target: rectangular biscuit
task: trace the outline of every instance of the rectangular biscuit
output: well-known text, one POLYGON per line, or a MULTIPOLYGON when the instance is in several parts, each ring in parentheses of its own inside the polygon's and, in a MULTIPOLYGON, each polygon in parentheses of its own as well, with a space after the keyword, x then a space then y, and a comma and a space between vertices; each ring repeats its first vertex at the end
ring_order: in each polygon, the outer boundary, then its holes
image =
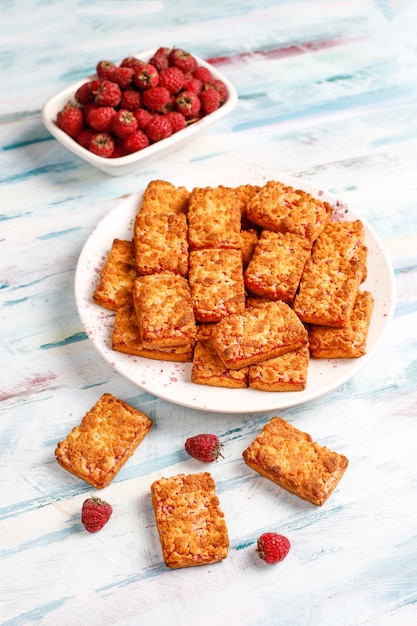
POLYGON ((256 438, 243 453, 243 458, 246 464, 262 476, 267 478, 286 490, 315 505, 320 506, 325 502, 334 490, 341 479, 348 465, 348 459, 343 455, 333 451, 313 441, 310 435, 299 430, 281 418, 274 416, 263 428, 256 438))
POLYGON ((146 275, 167 270, 183 276, 187 276, 188 268, 188 236, 187 219, 185 213, 167 213, 145 214, 140 213, 136 216, 134 230, 134 241, 136 265, 136 271, 138 275, 146 275))
POLYGON ((325 226, 331 219, 333 210, 330 204, 314 197, 304 191, 295 189, 278 181, 268 181, 251 200, 246 207, 246 218, 264 228, 276 232, 291 232, 306 237, 312 241, 316 239, 325 226))
POLYGON ((134 452, 151 428, 152 422, 145 414, 110 394, 104 393, 93 407, 84 416, 79 426, 74 427, 64 440, 58 443, 55 452, 57 461, 64 469, 95 487, 101 489, 107 486, 134 452))
POLYGON ((188 282, 184 277, 166 271, 155 274, 138 277, 133 284, 133 300, 140 333, 141 342, 145 348, 167 348, 177 346, 188 346, 195 343, 196 326, 190 289, 188 282))
POLYGON ((182 474, 157 480, 151 485, 151 495, 164 562, 168 568, 179 568, 212 564, 227 558, 229 545, 228 532, 223 513, 220 508, 219 500, 216 494, 216 485, 210 473, 204 472, 188 475, 182 474))
POLYGON ((300 283, 299 291, 296 296, 293 305, 294 310, 304 323, 323 325, 340 328, 346 325, 350 316, 359 286, 363 280, 364 273, 366 269, 366 249, 363 243, 363 224, 357 220, 353 222, 332 222, 328 224, 313 245, 311 257, 306 263, 300 283))
POLYGON ((190 249, 195 250, 207 248, 225 248, 240 249, 240 238, 241 220, 240 201, 236 189, 221 186, 217 187, 194 188, 190 196, 188 212, 188 232, 190 249))
POLYGON ((242 256, 240 250, 230 249, 207 249, 203 250, 191 250, 189 257, 189 274, 188 278, 191 292, 196 320, 202 322, 216 322, 224 317, 233 313, 243 313, 245 306, 245 292, 243 276, 242 256))
POLYGON ((326 326, 310 325, 309 330, 310 351, 312 356, 318 358, 357 358, 363 356, 366 352, 366 344, 373 308, 373 298, 370 292, 366 291, 362 292, 358 291, 353 308, 348 322, 344 328, 334 328, 326 326))
POLYGON ((120 307, 132 303, 132 285, 136 276, 134 246, 132 241, 121 240, 116 238, 113 242, 102 270, 100 276, 99 282, 94 292, 93 297, 95 303, 110 310, 115 311, 120 307))
POLYGON ((198 327, 197 336, 197 341, 194 349, 193 362, 191 374, 191 381, 194 383, 204 385, 231 388, 246 388, 248 385, 248 374, 249 368, 245 367, 240 369, 227 369, 212 345, 210 335, 214 324, 203 324, 198 327))
POLYGON ((308 340, 307 331, 297 316, 286 303, 279 301, 271 301, 259 307, 247 307, 243 314, 233 314, 221 320, 213 329, 211 333, 211 342, 225 365, 229 369, 238 369, 264 361, 289 352, 307 344, 308 340))
POLYGON ((143 215, 147 214, 154 215, 158 213, 186 213, 188 209, 188 204, 190 193, 185 187, 178 187, 167 181, 157 179, 149 182, 144 192, 140 207, 140 211, 143 215))
POLYGON ((245 230, 243 228, 240 233, 240 238, 241 244, 240 248, 242 253, 243 268, 246 268, 250 261, 259 238, 257 231, 253 228, 249 228, 245 230))
POLYGON ((245 286, 251 293, 269 298, 273 300, 282 300, 287 303, 291 303, 294 299, 306 263, 311 253, 312 242, 305 237, 288 232, 282 233, 263 230, 256 246, 251 260, 244 273, 245 286))
POLYGON ((295 350, 284 354, 280 356, 249 367, 249 387, 262 391, 273 392, 300 391, 305 389, 307 382, 307 377, 310 354, 308 346, 303 346, 295 350))
POLYGON ((119 308, 116 314, 112 335, 112 349, 119 352, 151 359, 158 360, 180 362, 190 362, 193 358, 193 344, 183 346, 151 349, 144 347, 140 338, 140 334, 135 311, 133 306, 128 305, 119 308))

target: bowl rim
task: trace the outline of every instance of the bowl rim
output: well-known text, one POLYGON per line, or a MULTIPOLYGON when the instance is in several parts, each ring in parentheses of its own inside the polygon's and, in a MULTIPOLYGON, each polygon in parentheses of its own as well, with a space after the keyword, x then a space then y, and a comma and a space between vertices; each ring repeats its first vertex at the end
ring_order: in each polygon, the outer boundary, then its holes
MULTIPOLYGON (((74 101, 75 91, 83 84, 97 75, 95 73, 73 83, 56 93, 43 105, 41 113, 42 121, 49 132, 66 148, 79 157, 100 169, 111 170, 128 167, 139 163, 144 160, 155 156, 159 153, 174 147, 183 140, 190 138, 226 115, 236 106, 238 99, 237 91, 228 78, 207 61, 193 54, 199 64, 209 69, 215 78, 223 81, 228 91, 228 97, 222 106, 194 123, 166 138, 152 144, 142 150, 121 157, 109 158, 102 157, 91 152, 79 144, 56 125, 56 116, 68 100, 74 101)), ((150 59, 158 48, 153 48, 131 55, 137 58, 146 61, 150 59)))

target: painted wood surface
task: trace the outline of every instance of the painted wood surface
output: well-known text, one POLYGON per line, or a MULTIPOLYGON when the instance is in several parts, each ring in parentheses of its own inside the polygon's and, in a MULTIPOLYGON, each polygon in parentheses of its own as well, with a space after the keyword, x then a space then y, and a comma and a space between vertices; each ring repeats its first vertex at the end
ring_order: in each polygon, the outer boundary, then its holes
POLYGON ((52 626, 126 624, 203 626, 214 623, 253 626, 413 625, 417 623, 417 344, 416 340, 417 302, 417 50, 415 40, 417 3, 405 0, 217 1, 205 3, 121 0, 53 2, 1 0, 0 9, 1 124, 0 129, 0 314, 1 318, 0 525, 0 623, 10 626, 36 624, 52 626), (84 332, 76 308, 73 284, 77 258, 93 227, 126 195, 140 190, 152 179, 236 166, 280 171, 340 196, 371 225, 387 249, 395 271, 397 299, 393 322, 377 353, 355 377, 331 393, 306 404, 280 411, 280 415, 324 444, 345 454, 351 463, 339 487, 323 507, 316 508, 279 489, 244 466, 240 454, 274 412, 266 414, 219 414, 184 408, 149 395, 117 374, 98 354, 84 332), (192 143, 121 179, 105 176, 65 150, 44 128, 39 114, 45 101, 58 90, 91 73, 101 57, 118 61, 129 54, 161 45, 179 45, 214 63, 235 84, 240 98, 235 110, 192 143), (229 528, 231 548, 228 560, 214 566, 168 571, 162 561, 149 492, 152 481, 161 476, 202 470, 201 464, 187 456, 182 446, 187 435, 215 431, 224 442, 224 459, 210 466, 229 528), (110 392, 146 412, 155 423, 150 434, 102 496, 114 505, 112 521, 97 535, 86 534, 80 522, 80 507, 92 488, 59 468, 54 457, 55 446, 104 392, 110 392), (288 535, 293 546, 286 560, 271 568, 260 561, 255 552, 256 538, 268 528, 288 535))

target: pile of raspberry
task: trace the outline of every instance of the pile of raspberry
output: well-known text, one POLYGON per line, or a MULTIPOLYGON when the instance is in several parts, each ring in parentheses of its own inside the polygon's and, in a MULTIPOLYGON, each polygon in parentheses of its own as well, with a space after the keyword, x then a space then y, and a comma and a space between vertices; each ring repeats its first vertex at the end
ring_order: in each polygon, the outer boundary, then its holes
POLYGON ((109 158, 121 157, 138 151, 169 136, 213 112, 225 102, 228 95, 226 86, 223 81, 214 78, 209 69, 198 64, 194 56, 180 48, 160 47, 147 62, 131 56, 127 57, 119 65, 103 59, 97 64, 95 77, 81 85, 74 94, 75 102, 68 102, 57 115, 56 122, 60 128, 86 149, 102 157, 109 158))

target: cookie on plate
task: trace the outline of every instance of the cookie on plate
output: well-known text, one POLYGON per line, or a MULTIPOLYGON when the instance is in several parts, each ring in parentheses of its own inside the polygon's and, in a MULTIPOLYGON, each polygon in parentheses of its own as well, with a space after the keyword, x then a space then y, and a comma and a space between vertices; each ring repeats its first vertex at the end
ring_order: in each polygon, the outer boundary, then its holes
POLYGON ((310 358, 309 346, 305 345, 297 349, 274 358, 249 367, 249 387, 263 391, 272 392, 303 391, 306 388, 308 369, 310 358))
POLYGON ((115 311, 120 307, 132 303, 132 285, 136 276, 134 246, 132 241, 123 240, 116 238, 113 242, 102 270, 100 276, 99 282, 94 292, 93 298, 95 303, 110 310, 115 311))
POLYGON ((229 248, 240 249, 240 240, 241 218, 240 203, 238 192, 233 188, 218 186, 219 187, 194 188, 191 192, 187 217, 189 229, 188 233, 190 250, 195 250, 207 248, 229 248))

